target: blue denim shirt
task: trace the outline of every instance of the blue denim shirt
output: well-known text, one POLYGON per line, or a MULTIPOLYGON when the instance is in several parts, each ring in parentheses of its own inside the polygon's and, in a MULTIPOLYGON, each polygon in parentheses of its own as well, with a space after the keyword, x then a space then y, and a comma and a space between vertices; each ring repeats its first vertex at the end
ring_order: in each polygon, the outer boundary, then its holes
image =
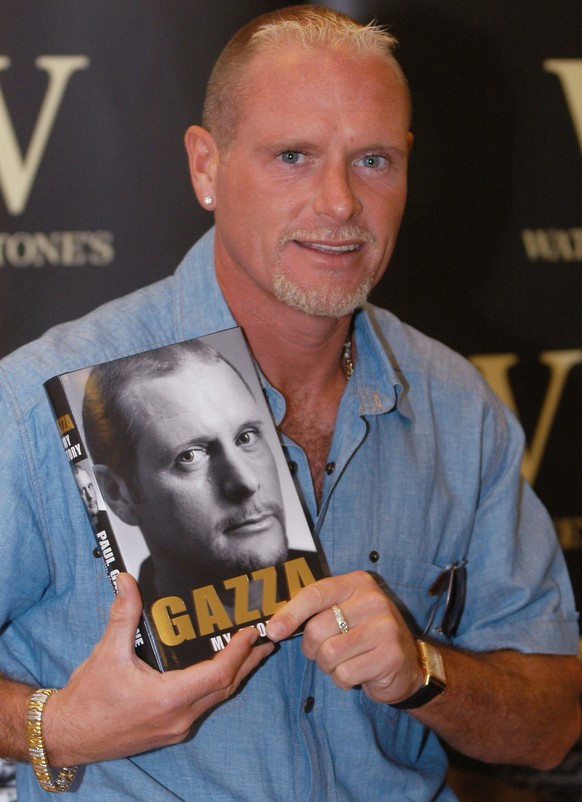
MULTIPOLYGON (((434 600, 427 592, 440 572, 456 560, 467 560, 467 601, 454 643, 475 650, 510 648, 527 652, 576 653, 578 632, 570 585, 548 516, 519 474, 523 437, 519 426, 466 361, 381 310, 368 305, 355 315, 356 367, 341 402, 318 514, 305 453, 285 439, 289 460, 296 464, 296 481, 334 574, 361 568, 377 571, 422 628, 428 620, 434 600)), ((7 676, 41 687, 61 687, 103 634, 113 596, 102 562, 93 556, 94 539, 44 394, 43 380, 57 373, 234 325, 213 271, 213 236, 211 231, 190 252, 174 276, 103 307, 77 322, 60 326, 0 362, 0 418, 2 450, 0 469, 0 668, 7 676)), ((76 801, 193 800, 311 801, 450 800, 455 797, 444 785, 446 760, 437 738, 409 715, 371 701, 360 688, 342 692, 301 653, 300 637, 283 643, 237 695, 214 710, 182 744, 130 758, 84 767, 76 801)), ((18 766, 19 798, 26 802, 46 799, 27 764, 18 766)), ((276 422, 284 416, 284 398, 264 383, 276 422)))

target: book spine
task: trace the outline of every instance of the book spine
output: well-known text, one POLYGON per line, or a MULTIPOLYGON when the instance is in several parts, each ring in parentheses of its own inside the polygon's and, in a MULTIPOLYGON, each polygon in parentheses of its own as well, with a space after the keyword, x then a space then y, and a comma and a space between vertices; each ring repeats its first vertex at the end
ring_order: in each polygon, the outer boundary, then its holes
MULTIPOLYGON (((63 447, 73 475, 79 463, 92 466, 92 462, 84 443, 60 376, 56 376, 46 382, 44 386, 53 412, 63 447)), ((111 523, 106 510, 100 510, 98 515, 91 515, 89 509, 85 507, 97 543, 97 547, 102 558, 114 592, 117 593, 117 584, 116 579, 119 573, 127 571, 111 523)), ((148 620, 142 614, 135 640, 136 654, 146 662, 159 670, 164 669, 155 638, 148 620)), ((83 496, 81 489, 78 485, 79 495, 83 496)))

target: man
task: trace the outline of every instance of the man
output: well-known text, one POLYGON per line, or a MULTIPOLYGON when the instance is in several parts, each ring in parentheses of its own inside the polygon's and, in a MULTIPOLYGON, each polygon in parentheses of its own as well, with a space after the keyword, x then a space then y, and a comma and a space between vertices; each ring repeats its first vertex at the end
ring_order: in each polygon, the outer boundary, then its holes
POLYGON ((89 474, 88 470, 79 463, 73 465, 73 474, 88 513, 90 516, 94 525, 97 526, 99 514, 99 508, 97 494, 92 476, 89 474))
POLYGON ((167 349, 149 351, 125 360, 106 363, 91 370, 83 400, 83 424, 86 442, 107 503, 123 522, 140 527, 151 555, 143 570, 142 582, 152 589, 149 599, 173 594, 184 596, 198 587, 286 560, 288 550, 283 502, 275 461, 264 432, 265 425, 248 386, 236 370, 211 347, 193 340, 167 349))
MULTIPOLYGON (((110 306, 72 328, 103 355, 144 349, 145 345, 241 324, 265 378, 265 389, 333 576, 306 588, 271 619, 269 634, 280 646, 249 648, 253 636, 243 631, 212 662, 162 676, 146 670, 133 656, 131 642, 140 608, 134 584, 123 579, 104 637, 69 679, 70 672, 100 633, 92 617, 83 617, 84 638, 63 649, 52 619, 55 598, 75 625, 73 601, 89 598, 94 584, 80 542, 69 543, 66 563, 49 562, 41 539, 80 528, 73 502, 59 486, 53 499, 55 522, 41 526, 31 495, 43 488, 30 469, 26 496, 14 466, 5 471, 8 520, 27 540, 37 591, 6 589, 2 609, 5 628, 0 663, 13 681, 4 680, 3 736, 4 751, 26 761, 28 744, 22 730, 32 686, 62 687, 44 706, 44 742, 52 766, 87 764, 77 792, 79 799, 453 800, 445 784, 446 759, 438 737, 475 758, 548 767, 559 762, 579 732, 576 616, 563 563, 547 516, 519 474, 523 437, 516 423, 465 361, 364 301, 387 267, 405 205, 410 106, 405 80, 393 57, 391 37, 327 10, 300 6, 255 22, 234 37, 211 75, 203 128, 194 125, 186 135, 193 186, 201 204, 214 212, 217 227, 191 251, 173 279, 110 306), (21 632, 38 642, 39 657, 22 657, 21 632), (284 639, 306 620, 303 638, 284 639)), ((80 356, 67 356, 68 327, 25 351, 30 374, 25 393, 11 387, 10 398, 26 398, 26 408, 3 412, 2 421, 42 416, 40 399, 32 409, 34 374, 78 366, 80 356)), ((36 459, 56 467, 56 445, 35 437, 36 459)), ((12 422, 3 441, 15 455, 25 439, 12 422)), ((20 770, 26 799, 39 798, 30 771, 20 770)), ((15 382, 22 369, 22 355, 3 367, 15 382)))

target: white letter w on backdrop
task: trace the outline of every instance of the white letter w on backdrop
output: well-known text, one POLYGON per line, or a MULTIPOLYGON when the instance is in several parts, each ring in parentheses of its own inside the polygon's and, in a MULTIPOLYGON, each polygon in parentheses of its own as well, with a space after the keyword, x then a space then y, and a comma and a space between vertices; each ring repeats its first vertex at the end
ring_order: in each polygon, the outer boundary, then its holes
MULTIPOLYGON (((5 99, 0 86, 0 186, 9 214, 18 215, 24 211, 62 100, 72 74, 89 66, 89 59, 84 56, 41 56, 35 60, 35 65, 48 74, 48 84, 32 134, 26 154, 22 155, 5 99)), ((9 68, 11 63, 8 57, 0 55, 0 72, 9 68)))
MULTIPOLYGON (((539 362, 548 367, 550 374, 549 381, 538 419, 529 448, 525 449, 522 467, 523 476, 533 485, 537 476, 548 440, 564 391, 569 374, 574 367, 582 364, 582 349, 573 349, 541 352, 539 362)), ((497 354, 475 355, 470 357, 471 362, 481 371, 490 386, 505 403, 518 415, 518 409, 509 379, 509 369, 518 364, 519 360, 517 354, 497 354)))
POLYGON ((581 149, 582 151, 582 60, 578 59, 551 59, 544 62, 543 66, 546 71, 557 75, 561 83, 581 149))

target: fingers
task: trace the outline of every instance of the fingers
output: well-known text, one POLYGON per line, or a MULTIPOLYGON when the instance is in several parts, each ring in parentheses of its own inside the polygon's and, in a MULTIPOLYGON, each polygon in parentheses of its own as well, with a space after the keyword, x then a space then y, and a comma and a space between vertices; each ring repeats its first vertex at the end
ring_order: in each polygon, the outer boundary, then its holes
MULTIPOLYGON (((274 641, 279 641, 290 636, 304 623, 323 611, 330 611, 333 605, 339 605, 345 615, 344 603, 366 587, 371 591, 380 591, 370 575, 363 571, 358 571, 345 575, 326 578, 304 588, 278 612, 271 618, 267 626, 267 636, 274 641)), ((331 621, 335 621, 331 612, 331 621)))
MULTIPOLYGON (((208 667, 208 676, 204 678, 204 682, 208 683, 207 690, 210 692, 225 693, 225 698, 233 693, 244 678, 269 654, 274 650, 274 644, 270 643, 254 646, 259 636, 257 629, 253 627, 246 627, 234 635, 227 647, 219 652, 210 660, 197 665, 208 667)), ((185 671, 195 674, 197 666, 193 666, 185 671)))
POLYGON ((396 607, 368 572, 358 571, 346 575, 323 579, 303 589, 274 616, 267 627, 267 635, 275 641, 287 637, 304 623, 302 649, 305 655, 316 662, 320 670, 330 675, 337 687, 346 690, 360 684, 366 693, 377 701, 388 702, 405 698, 422 679, 414 639, 396 607))
POLYGON ((257 630, 249 627, 236 634, 228 645, 213 658, 181 670, 160 673, 134 656, 130 663, 118 653, 124 631, 132 652, 135 629, 135 613, 142 607, 132 579, 126 583, 122 580, 124 591, 113 603, 111 620, 105 635, 88 659, 76 669, 66 686, 56 695, 46 718, 45 741, 50 758, 58 765, 68 765, 120 758, 180 742, 187 736, 195 719, 236 692, 240 684, 275 647, 270 643, 254 646, 258 635, 257 630))
POLYGON ((163 744, 180 742, 186 737, 193 723, 203 714, 235 694, 240 684, 275 648, 274 644, 268 643, 254 646, 259 634, 255 628, 248 627, 234 635, 229 644, 211 659, 194 665, 181 671, 168 672, 161 680, 166 682, 165 690, 173 699, 172 710, 168 711, 171 728, 175 734, 172 740, 164 740, 163 744))
POLYGON ((326 673, 341 679, 337 684, 344 687, 360 684, 362 676, 354 670, 356 665, 353 659, 371 655, 374 651, 377 657, 379 648, 385 648, 396 652, 395 645, 398 640, 398 623, 382 598, 370 600, 361 608, 349 600, 342 604, 341 613, 348 626, 347 632, 339 626, 332 609, 327 609, 310 620, 304 631, 302 649, 307 657, 316 661, 319 668, 326 673), (347 670, 348 663, 350 665, 349 680, 347 670), (340 673, 336 675, 336 671, 342 665, 340 673))
MULTIPOLYGON (((330 676, 336 686, 344 690, 360 685, 371 698, 383 703, 400 700, 407 697, 418 687, 422 677, 413 638, 399 616, 388 608, 374 612, 371 608, 366 617, 350 628, 345 635, 340 632, 330 610, 317 615, 307 626, 303 638, 303 651, 308 658, 315 660, 319 669, 330 676)), ((346 618, 350 620, 348 611, 346 618)))
POLYGON ((255 627, 247 627, 234 635, 227 647, 216 654, 212 659, 186 669, 183 673, 184 679, 189 685, 188 692, 193 700, 192 707, 195 717, 235 693, 241 682, 269 655, 273 652, 275 647, 272 642, 254 646, 259 636, 255 627))

